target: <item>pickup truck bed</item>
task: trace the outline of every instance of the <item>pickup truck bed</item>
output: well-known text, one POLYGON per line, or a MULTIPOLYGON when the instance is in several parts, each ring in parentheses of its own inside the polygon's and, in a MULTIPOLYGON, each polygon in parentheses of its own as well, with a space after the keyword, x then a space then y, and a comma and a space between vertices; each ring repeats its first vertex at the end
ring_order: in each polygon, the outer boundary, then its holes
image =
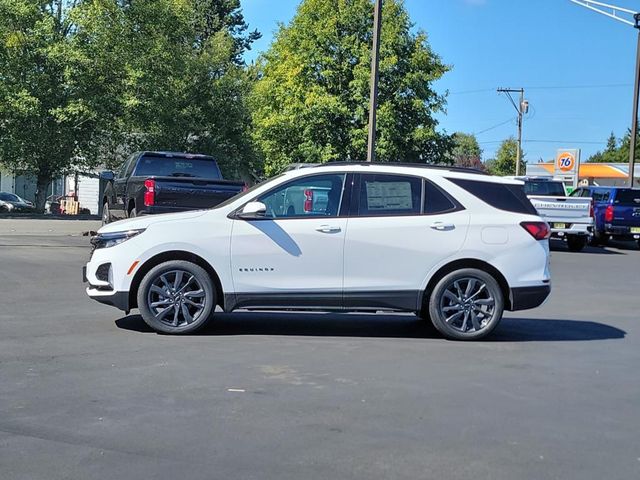
POLYGON ((188 210, 211 208, 243 191, 245 187, 244 182, 224 180, 215 159, 209 156, 171 152, 139 152, 132 155, 125 163, 118 174, 107 172, 101 177, 108 181, 103 196, 103 223, 134 216, 149 214, 178 212, 188 210))
POLYGON ((528 177, 514 177, 524 182, 525 193, 538 213, 551 227, 551 237, 566 239, 568 248, 573 251, 581 251, 586 245, 592 234, 593 226, 592 199, 566 196, 564 185, 560 180, 546 178, 528 177))

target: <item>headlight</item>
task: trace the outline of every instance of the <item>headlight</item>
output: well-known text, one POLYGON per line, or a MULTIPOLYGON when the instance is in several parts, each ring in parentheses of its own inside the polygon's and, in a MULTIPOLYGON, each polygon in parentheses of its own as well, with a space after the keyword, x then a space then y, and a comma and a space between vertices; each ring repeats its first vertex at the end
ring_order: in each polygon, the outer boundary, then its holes
POLYGON ((142 233, 146 229, 138 229, 134 230, 130 230, 121 232, 106 233, 98 234, 90 239, 95 249, 108 248, 119 244, 142 233))

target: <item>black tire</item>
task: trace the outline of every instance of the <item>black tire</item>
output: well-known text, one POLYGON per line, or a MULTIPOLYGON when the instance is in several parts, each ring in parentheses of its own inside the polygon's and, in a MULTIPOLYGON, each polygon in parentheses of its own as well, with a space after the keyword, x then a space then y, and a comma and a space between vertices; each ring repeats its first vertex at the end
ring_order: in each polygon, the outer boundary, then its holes
POLYGON ((607 240, 606 236, 596 230, 591 238, 590 243, 590 245, 595 246, 601 246, 606 244, 607 240))
POLYGON ((449 273, 440 280, 432 291, 429 300, 429 314, 434 327, 448 339, 459 340, 478 340, 490 334, 497 326, 502 318, 504 307, 504 296, 499 284, 493 276, 481 270, 470 268, 466 268, 449 273), (455 301, 452 297, 460 298, 460 302, 455 301), (470 289, 470 283, 474 288, 470 289), (470 298, 467 298, 467 291, 470 298))
POLYGON ((179 260, 165 262, 154 267, 145 275, 138 289, 137 296, 138 307, 145 323, 158 332, 172 334, 186 334, 195 332, 207 323, 215 310, 217 300, 215 286, 209 274, 201 267, 191 262, 179 260), (187 283, 181 288, 177 278, 177 272, 182 272, 180 279, 187 283), (186 296, 190 293, 202 291, 199 295, 186 296), (202 297, 200 308, 194 307, 202 297), (192 291, 184 287, 196 288, 192 291), (158 294, 159 289, 164 292, 158 294))
POLYGON ((128 218, 136 218, 137 216, 137 211, 135 207, 135 205, 131 205, 129 210, 128 213, 128 218))
POLYGON ((567 246, 570 251, 575 252, 579 252, 583 250, 587 242, 587 238, 584 236, 569 235, 567 238, 567 246))
POLYGON ((109 224, 112 220, 109 207, 108 202, 105 202, 103 205, 102 220, 102 224, 103 226, 109 224))

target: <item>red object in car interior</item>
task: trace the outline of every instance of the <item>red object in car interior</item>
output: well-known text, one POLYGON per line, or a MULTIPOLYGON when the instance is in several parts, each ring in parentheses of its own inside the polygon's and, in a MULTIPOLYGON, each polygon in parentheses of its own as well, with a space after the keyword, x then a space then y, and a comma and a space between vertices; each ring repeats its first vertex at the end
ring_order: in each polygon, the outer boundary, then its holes
POLYGON ((304 213, 308 213, 312 212, 313 206, 313 190, 307 189, 305 190, 304 191, 305 198, 304 205, 304 213))

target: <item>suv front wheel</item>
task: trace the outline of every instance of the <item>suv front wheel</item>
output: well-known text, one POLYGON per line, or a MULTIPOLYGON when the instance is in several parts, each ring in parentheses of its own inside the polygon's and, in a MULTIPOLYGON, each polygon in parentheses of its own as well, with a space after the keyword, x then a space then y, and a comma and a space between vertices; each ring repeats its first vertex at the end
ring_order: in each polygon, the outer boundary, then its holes
POLYGON ((447 338, 458 340, 476 340, 484 337, 492 332, 496 328, 502 317, 504 308, 504 298, 501 288, 493 276, 481 270, 469 268, 454 271, 444 276, 436 285, 432 291, 429 300, 429 314, 434 327, 447 338))
POLYGON ((173 334, 180 334, 191 333, 202 327, 209 319, 216 307, 216 291, 210 276, 203 268, 191 262, 179 260, 165 262, 154 267, 144 276, 137 293, 137 301, 140 312, 145 322, 153 329, 159 332, 173 334))

